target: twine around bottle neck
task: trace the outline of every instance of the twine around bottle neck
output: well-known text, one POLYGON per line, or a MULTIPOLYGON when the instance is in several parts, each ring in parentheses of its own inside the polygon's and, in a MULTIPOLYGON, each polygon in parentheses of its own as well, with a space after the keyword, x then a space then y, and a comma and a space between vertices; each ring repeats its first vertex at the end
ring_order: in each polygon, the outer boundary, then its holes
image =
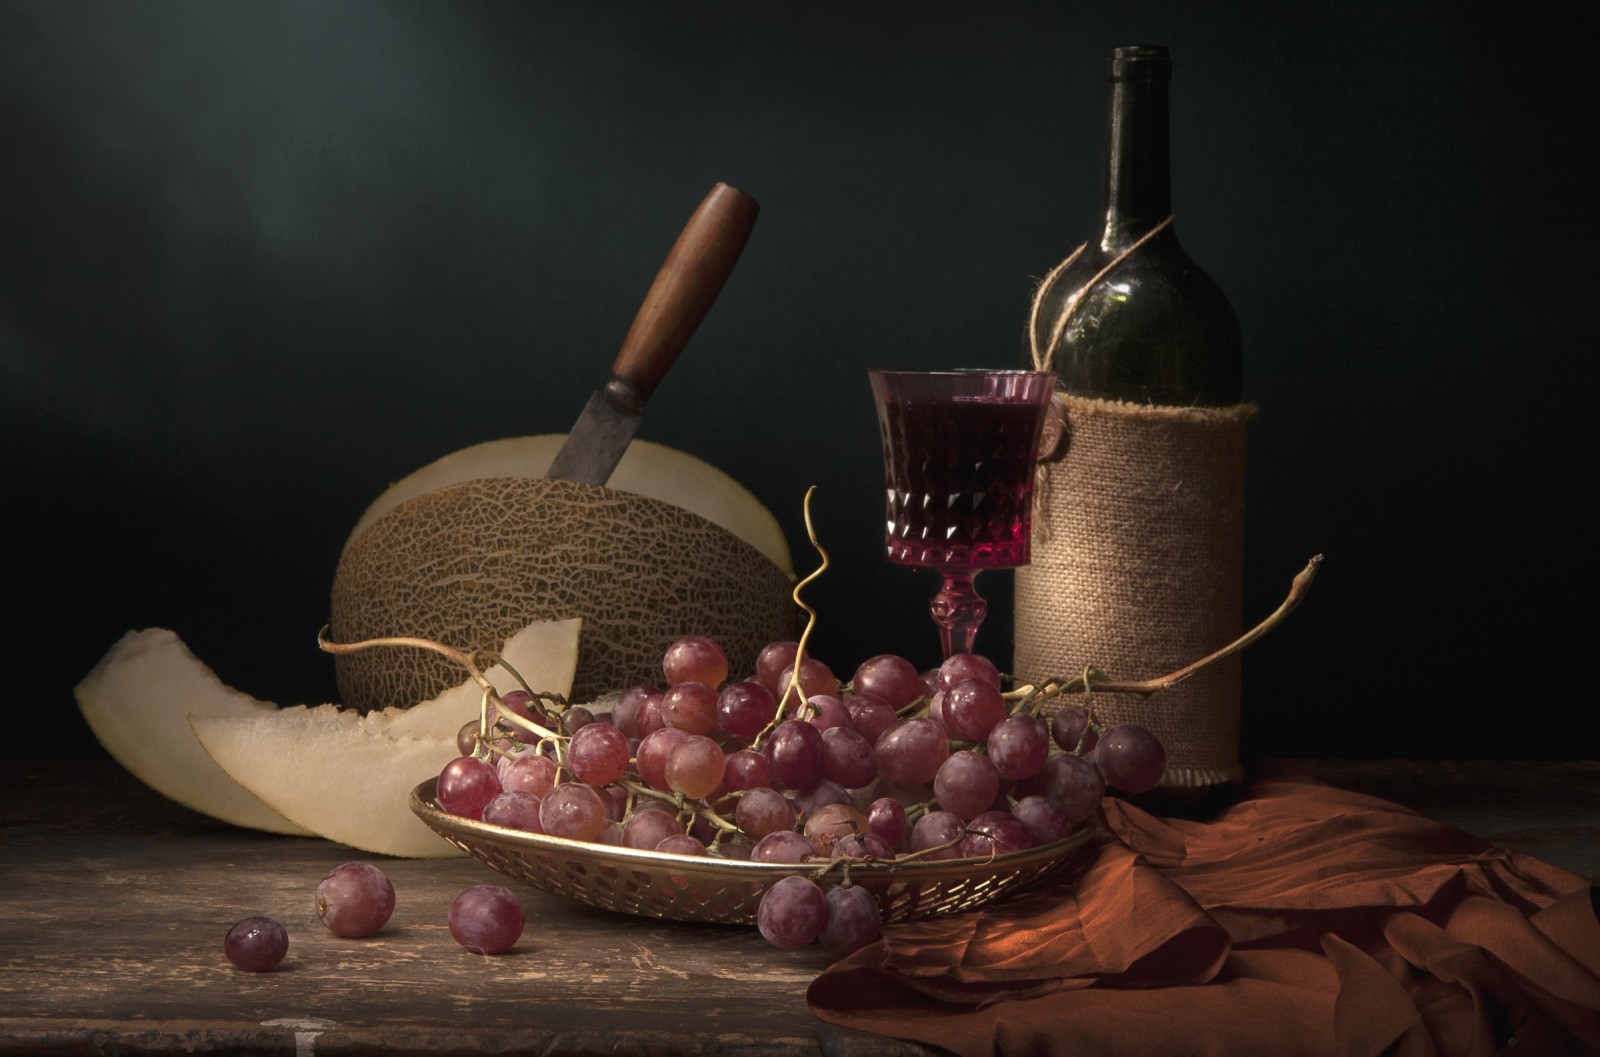
POLYGON ((1035 370, 1048 371, 1071 318, 1087 292, 1148 241, 1172 224, 1174 218, 1170 214, 1114 257, 1092 277, 1068 298, 1052 329, 1049 342, 1042 349, 1039 344, 1037 326, 1042 304, 1061 275, 1083 252, 1088 243, 1081 244, 1064 260, 1049 272, 1036 291, 1030 312, 1028 331, 1032 358, 1035 370))

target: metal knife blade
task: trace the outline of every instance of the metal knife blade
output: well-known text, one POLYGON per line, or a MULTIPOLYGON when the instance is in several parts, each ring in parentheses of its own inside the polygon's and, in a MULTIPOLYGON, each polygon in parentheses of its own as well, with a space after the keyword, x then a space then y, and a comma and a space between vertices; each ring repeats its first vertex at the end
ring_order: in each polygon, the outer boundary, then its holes
POLYGON ((608 480, 637 431, 644 405, 703 319, 723 287, 747 241, 759 210, 757 202, 737 189, 719 181, 706 196, 682 230, 645 297, 616 358, 606 385, 591 396, 550 466, 545 477, 601 485, 608 480))

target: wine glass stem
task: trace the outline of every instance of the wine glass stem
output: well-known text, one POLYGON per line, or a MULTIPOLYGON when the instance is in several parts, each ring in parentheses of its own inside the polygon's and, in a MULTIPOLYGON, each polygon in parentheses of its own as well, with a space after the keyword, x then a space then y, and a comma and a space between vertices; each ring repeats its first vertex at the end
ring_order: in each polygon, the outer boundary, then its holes
POLYGON ((930 612, 939 629, 945 659, 955 654, 973 652, 976 633, 986 614, 987 602, 975 591, 973 583, 976 574, 955 571, 943 573, 943 585, 930 602, 930 612))

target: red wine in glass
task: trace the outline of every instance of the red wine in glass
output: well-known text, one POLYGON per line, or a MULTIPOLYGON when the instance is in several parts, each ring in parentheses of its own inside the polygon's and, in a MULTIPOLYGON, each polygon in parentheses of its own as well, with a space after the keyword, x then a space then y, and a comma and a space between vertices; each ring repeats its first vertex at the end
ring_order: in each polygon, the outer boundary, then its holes
POLYGON ((1053 373, 1018 371, 872 371, 868 372, 876 404, 884 455, 886 496, 886 556, 891 563, 939 570, 944 582, 929 608, 938 627, 945 656, 970 651, 988 605, 972 586, 975 576, 984 569, 1017 567, 1029 562, 1034 471, 1041 427, 1055 385, 1053 373))

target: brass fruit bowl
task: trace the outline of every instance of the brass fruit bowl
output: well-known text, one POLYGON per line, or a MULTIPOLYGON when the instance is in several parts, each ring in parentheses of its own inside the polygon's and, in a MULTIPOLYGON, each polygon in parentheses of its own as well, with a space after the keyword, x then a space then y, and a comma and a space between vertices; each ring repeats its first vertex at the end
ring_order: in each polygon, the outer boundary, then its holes
MULTIPOLYGON (((823 887, 844 883, 847 871, 840 865, 767 863, 665 853, 583 842, 520 831, 450 815, 439 808, 434 800, 436 778, 415 786, 409 799, 412 811, 441 837, 504 875, 592 907, 653 918, 711 923, 754 925, 760 896, 769 885, 793 873, 809 874, 823 887)), ((1092 831, 1086 825, 1062 840, 1029 850, 988 857, 898 862, 857 861, 848 866, 849 882, 872 890, 886 922, 916 919, 979 907, 1010 891, 1051 876, 1073 861, 1092 831)))

